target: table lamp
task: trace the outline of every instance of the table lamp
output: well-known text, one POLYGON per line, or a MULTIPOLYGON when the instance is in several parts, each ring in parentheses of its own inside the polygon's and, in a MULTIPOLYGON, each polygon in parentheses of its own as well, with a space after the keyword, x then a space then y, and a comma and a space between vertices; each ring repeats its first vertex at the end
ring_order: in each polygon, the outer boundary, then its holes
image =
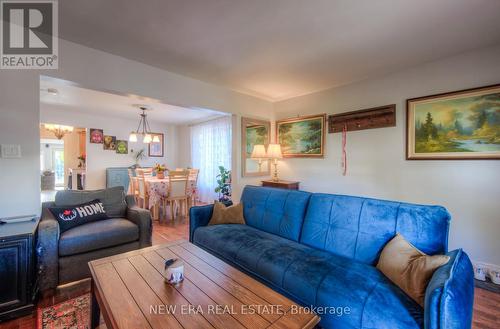
POLYGON ((254 145, 250 158, 258 160, 259 172, 261 172, 262 160, 266 158, 267 158, 266 150, 264 145, 254 145))
POLYGON ((276 182, 279 181, 277 168, 278 160, 279 159, 283 158, 280 144, 269 144, 267 152, 267 158, 271 159, 273 160, 274 170, 272 180, 276 182))

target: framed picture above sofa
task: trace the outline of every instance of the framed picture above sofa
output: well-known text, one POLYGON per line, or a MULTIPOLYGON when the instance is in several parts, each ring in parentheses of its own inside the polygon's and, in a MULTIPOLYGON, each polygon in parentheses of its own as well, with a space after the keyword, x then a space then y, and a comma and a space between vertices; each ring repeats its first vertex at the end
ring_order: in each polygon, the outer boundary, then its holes
POLYGON ((500 159, 500 84, 496 85, 421 97, 407 100, 407 132, 406 151, 408 160, 484 159, 500 159))
POLYGON ((300 117, 276 121, 276 137, 277 143, 281 145, 283 157, 301 157, 322 158, 324 157, 325 135, 326 114, 319 114, 321 115, 316 115, 300 117))

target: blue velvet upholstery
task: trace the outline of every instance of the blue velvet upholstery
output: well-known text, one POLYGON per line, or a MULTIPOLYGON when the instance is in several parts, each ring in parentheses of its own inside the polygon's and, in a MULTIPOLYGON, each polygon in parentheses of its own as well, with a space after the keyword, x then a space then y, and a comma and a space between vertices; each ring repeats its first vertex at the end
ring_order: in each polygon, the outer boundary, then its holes
POLYGON ((398 232, 419 249, 429 254, 444 253, 447 249, 447 240, 450 216, 444 208, 439 206, 426 206, 340 195, 314 194, 310 200, 302 231, 300 242, 307 245, 370 264, 375 265, 384 246, 398 232))
POLYGON ((432 329, 445 328, 449 329, 470 328, 472 321, 473 295, 474 293, 474 280, 472 265, 467 255, 462 249, 458 249, 446 254, 450 256, 450 261, 435 271, 426 291, 425 302, 425 328, 432 329))
POLYGON ((424 328, 444 328, 470 328, 473 294, 473 275, 470 262, 466 254, 460 250, 449 252, 451 260, 435 272, 427 289, 424 310, 374 267, 383 246, 398 232, 423 251, 433 254, 446 252, 448 230, 450 217, 444 208, 337 195, 299 193, 260 187, 245 187, 242 198, 246 209, 245 216, 248 225, 231 224, 206 226, 211 216, 212 206, 191 207, 190 230, 190 241, 257 278, 281 293, 306 306, 349 307, 349 314, 321 314, 321 325, 326 328, 424 328), (283 220, 287 229, 281 230, 283 220), (302 226, 295 228, 297 222, 302 226))
POLYGON ((283 291, 295 300, 305 305, 347 307, 351 310, 349 315, 335 316, 322 315, 322 325, 326 327, 367 328, 379 328, 375 325, 381 322, 393 328, 421 328, 424 315, 421 307, 395 286, 379 271, 375 267, 300 244, 246 225, 232 224, 199 227, 194 233, 194 243, 200 245, 220 258, 234 264, 264 280, 283 291))
POLYGON ((304 192, 280 189, 250 186, 246 186, 244 190, 241 198, 244 208, 244 217, 247 225, 254 227, 267 232, 272 233, 298 242, 305 213, 310 196, 310 193, 304 192))

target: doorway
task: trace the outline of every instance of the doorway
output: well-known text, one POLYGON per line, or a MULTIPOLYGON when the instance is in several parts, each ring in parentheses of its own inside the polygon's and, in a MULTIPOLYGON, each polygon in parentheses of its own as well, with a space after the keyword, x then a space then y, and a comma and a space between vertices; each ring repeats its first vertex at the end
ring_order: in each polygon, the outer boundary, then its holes
POLYGON ((42 123, 40 126, 40 162, 42 201, 52 200, 57 190, 72 189, 83 189, 84 185, 86 150, 85 140, 86 138, 86 129, 49 123, 42 123))

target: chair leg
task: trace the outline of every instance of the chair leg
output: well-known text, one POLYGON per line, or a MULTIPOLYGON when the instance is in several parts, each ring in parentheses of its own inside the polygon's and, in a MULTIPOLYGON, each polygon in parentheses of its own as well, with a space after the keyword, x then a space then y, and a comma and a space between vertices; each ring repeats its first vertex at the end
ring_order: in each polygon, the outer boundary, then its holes
POLYGON ((172 200, 170 200, 170 210, 171 220, 174 221, 174 201, 172 200))

